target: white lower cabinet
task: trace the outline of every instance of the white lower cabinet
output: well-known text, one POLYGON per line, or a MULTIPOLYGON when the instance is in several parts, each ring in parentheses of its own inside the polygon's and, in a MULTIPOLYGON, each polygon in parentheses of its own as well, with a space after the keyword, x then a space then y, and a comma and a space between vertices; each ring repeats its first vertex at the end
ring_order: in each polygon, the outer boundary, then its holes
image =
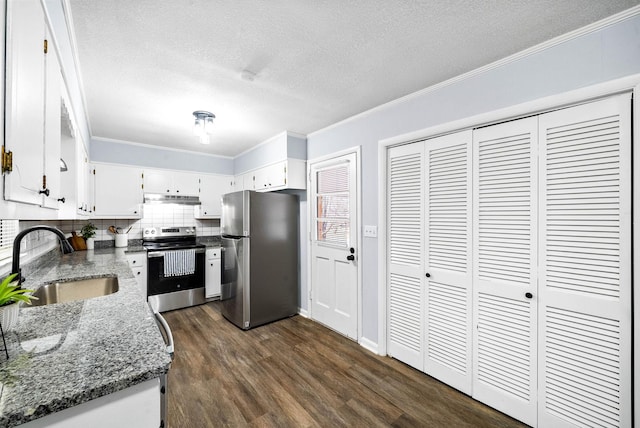
POLYGON ((123 390, 115 392, 46 416, 22 425, 25 428, 111 428, 115 427, 124 428, 158 428, 161 424, 161 389, 159 377, 132 386, 123 390))
POLYGON ((127 258, 129 265, 138 284, 139 289, 140 293, 146 300, 147 296, 147 257, 146 252, 142 252, 138 253, 131 253, 127 254, 127 258))
POLYGON ((529 425, 544 427, 631 427, 632 392, 631 275, 631 102, 628 94, 513 121, 461 132, 389 149, 387 177, 387 256, 388 354, 529 425))
POLYGON ((205 272, 205 298, 212 298, 219 297, 221 292, 221 248, 210 248, 206 250, 205 257, 206 261, 205 272))

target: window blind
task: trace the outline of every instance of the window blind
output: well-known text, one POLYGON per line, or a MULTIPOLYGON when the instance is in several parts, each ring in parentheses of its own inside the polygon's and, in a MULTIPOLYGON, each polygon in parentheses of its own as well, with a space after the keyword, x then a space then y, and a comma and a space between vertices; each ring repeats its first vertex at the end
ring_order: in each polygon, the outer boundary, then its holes
POLYGON ((11 257, 12 253, 12 247, 13 241, 18 232, 18 220, 0 220, 0 262, 7 259, 11 257))

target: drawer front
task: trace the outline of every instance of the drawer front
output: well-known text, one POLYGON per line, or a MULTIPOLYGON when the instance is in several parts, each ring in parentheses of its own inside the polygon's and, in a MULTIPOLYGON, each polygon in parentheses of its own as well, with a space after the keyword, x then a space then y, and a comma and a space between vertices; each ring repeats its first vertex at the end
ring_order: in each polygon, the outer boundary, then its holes
POLYGON ((128 263, 131 268, 142 267, 146 266, 147 256, 147 254, 143 252, 139 253, 128 254, 127 257, 128 263))
POLYGON ((220 248, 208 248, 206 251, 206 258, 207 260, 214 259, 218 259, 220 258, 221 250, 220 248))

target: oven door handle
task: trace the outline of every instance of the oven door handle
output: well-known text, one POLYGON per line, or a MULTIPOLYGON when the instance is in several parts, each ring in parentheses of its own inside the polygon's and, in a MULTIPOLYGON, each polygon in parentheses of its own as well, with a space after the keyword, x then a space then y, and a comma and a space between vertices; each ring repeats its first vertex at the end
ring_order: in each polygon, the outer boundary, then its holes
POLYGON ((159 324, 165 332, 167 345, 166 350, 170 354, 172 361, 174 357, 174 340, 171 329, 168 324, 164 318, 160 313, 160 312, 155 309, 150 305, 151 308, 155 317, 159 324))
MULTIPOLYGON (((166 249, 168 250, 158 251, 148 251, 147 254, 147 258, 151 258, 164 257, 165 253, 175 251, 183 251, 181 250, 172 250, 166 249)), ((206 249, 204 248, 199 248, 195 249, 195 251, 196 255, 197 254, 205 253, 206 249)))

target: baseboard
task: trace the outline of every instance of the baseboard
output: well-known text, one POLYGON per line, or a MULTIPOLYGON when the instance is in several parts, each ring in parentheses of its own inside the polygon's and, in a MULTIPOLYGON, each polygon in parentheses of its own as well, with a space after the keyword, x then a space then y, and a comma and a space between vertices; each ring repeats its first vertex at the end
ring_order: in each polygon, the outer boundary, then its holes
POLYGON ((362 336, 359 340, 359 344, 364 348, 378 355, 380 355, 378 351, 378 344, 362 336))
POLYGON ((298 313, 301 316, 307 318, 309 318, 308 311, 305 309, 299 308, 298 313))

